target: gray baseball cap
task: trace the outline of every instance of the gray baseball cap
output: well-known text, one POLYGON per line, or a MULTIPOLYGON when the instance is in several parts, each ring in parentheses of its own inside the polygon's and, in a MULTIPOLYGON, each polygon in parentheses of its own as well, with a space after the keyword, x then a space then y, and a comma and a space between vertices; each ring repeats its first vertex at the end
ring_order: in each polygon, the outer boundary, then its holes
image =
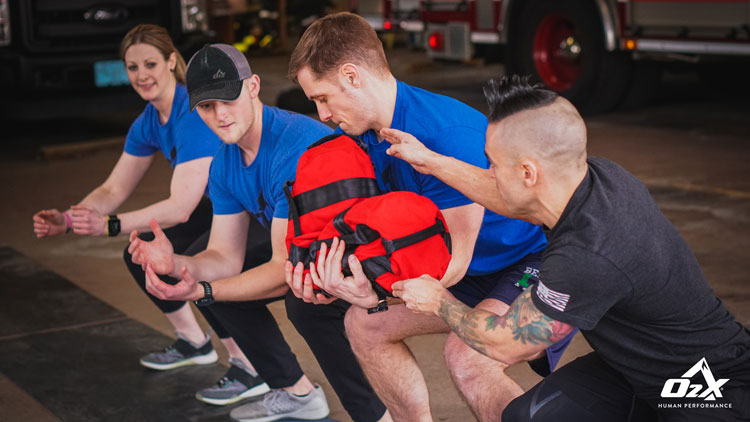
POLYGON ((187 65, 186 78, 190 109, 192 112, 199 103, 210 100, 232 101, 238 98, 242 89, 242 81, 252 75, 252 71, 244 54, 232 46, 225 44, 206 44, 197 52, 193 56, 187 65))

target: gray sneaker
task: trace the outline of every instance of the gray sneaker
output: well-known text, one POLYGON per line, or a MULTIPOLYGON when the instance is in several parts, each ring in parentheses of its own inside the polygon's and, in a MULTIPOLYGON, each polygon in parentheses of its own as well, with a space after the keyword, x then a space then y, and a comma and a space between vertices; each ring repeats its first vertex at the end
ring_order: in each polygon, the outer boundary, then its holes
POLYGON ((151 369, 162 370, 167 370, 190 365, 204 365, 213 363, 218 360, 218 356, 211 344, 210 339, 210 335, 207 335, 203 344, 196 344, 188 341, 181 333, 177 332, 178 340, 174 343, 163 350, 164 351, 150 353, 139 360, 140 364, 151 369))
POLYGON ((238 402, 246 398, 255 397, 266 393, 270 391, 269 387, 257 373, 253 373, 241 360, 234 358, 230 358, 229 362, 231 365, 227 373, 213 386, 203 389, 196 393, 196 398, 204 402, 215 405, 225 405, 238 402))
POLYGON ((230 413, 231 420, 239 422, 262 422, 273 421, 285 418, 292 418, 304 420, 313 420, 325 418, 329 413, 328 405, 322 388, 317 384, 312 392, 302 397, 294 395, 282 389, 274 389, 261 398, 235 408, 230 413))

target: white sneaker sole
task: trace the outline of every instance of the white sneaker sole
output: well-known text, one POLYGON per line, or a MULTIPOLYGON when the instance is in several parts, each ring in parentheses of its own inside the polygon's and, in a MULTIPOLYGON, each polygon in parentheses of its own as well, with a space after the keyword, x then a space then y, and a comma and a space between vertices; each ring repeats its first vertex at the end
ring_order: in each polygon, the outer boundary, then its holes
POLYGON ((270 391, 270 387, 266 383, 262 383, 246 391, 240 395, 227 399, 217 399, 209 398, 202 396, 198 393, 194 396, 199 400, 206 403, 219 406, 231 404, 236 403, 247 398, 255 397, 260 396, 270 391))
POLYGON ((214 363, 218 360, 218 355, 214 349, 210 353, 203 355, 197 356, 177 362, 169 364, 161 364, 145 361, 142 359, 139 361, 142 366, 157 370, 168 370, 186 366, 197 365, 206 365, 214 363))
POLYGON ((329 415, 330 412, 326 402, 325 407, 321 407, 314 409, 300 409, 300 410, 284 414, 273 415, 257 418, 237 418, 231 417, 232 421, 243 422, 270 422, 280 420, 317 420, 325 418, 329 415))

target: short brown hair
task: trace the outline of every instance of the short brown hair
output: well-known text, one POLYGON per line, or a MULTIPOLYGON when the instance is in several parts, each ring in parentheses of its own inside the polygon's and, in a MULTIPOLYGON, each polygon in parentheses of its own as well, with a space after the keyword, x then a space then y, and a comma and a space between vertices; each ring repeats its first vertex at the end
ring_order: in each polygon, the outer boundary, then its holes
POLYGON ((123 39, 120 46, 120 58, 124 61, 127 49, 136 44, 148 44, 154 47, 161 52, 165 60, 169 59, 170 54, 174 52, 176 55, 176 65, 174 71, 175 78, 180 83, 185 84, 185 73, 186 65, 184 59, 181 54, 174 45, 173 42, 166 29, 160 26, 151 24, 139 24, 128 32, 123 39))
POLYGON ((342 12, 325 16, 317 20, 307 28, 293 52, 290 60, 288 74, 289 79, 296 82, 298 72, 305 67, 309 67, 313 74, 320 78, 347 61, 359 65, 365 65, 370 69, 382 74, 390 71, 381 42, 373 28, 360 16, 347 12, 342 12))

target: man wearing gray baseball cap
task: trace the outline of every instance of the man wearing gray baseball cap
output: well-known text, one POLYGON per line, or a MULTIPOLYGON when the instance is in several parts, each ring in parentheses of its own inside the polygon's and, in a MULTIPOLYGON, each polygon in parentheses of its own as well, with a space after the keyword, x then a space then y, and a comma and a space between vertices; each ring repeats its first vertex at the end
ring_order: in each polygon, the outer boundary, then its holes
POLYGON ((186 76, 189 96, 189 103, 191 111, 195 109, 197 105, 206 101, 215 100, 228 102, 236 100, 240 96, 244 80, 253 76, 249 63, 243 53, 233 47, 225 44, 206 45, 190 59, 186 76))
POLYGON ((283 190, 284 182, 295 179, 297 161, 308 145, 333 132, 330 128, 306 116, 263 105, 259 98, 260 78, 252 72, 245 56, 235 48, 224 44, 205 45, 190 59, 186 75, 190 106, 223 142, 212 163, 208 185, 214 213, 207 249, 191 257, 174 254, 172 246, 155 221, 150 224, 156 237, 152 242, 145 242, 132 235, 130 249, 134 262, 145 265, 149 292, 164 300, 194 300, 197 306, 212 305, 214 312, 271 389, 264 397, 233 409, 229 416, 238 421, 271 421, 285 418, 318 419, 328 416, 329 410, 323 390, 305 376, 266 304, 283 298, 288 288, 284 276, 284 266, 287 256, 285 241, 288 213, 288 206, 283 190), (251 219, 256 219, 270 232, 272 255, 269 261, 251 268, 244 268, 246 239, 251 219), (168 274, 181 281, 174 285, 165 283, 155 274, 168 274))

